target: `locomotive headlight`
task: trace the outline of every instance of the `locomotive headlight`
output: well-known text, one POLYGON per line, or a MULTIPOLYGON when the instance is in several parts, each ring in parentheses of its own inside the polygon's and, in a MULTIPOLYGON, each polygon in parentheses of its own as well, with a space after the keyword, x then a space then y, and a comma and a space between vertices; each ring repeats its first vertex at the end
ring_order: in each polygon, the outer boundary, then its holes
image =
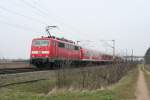
POLYGON ((38 51, 32 51, 32 54, 38 54, 38 51))
POLYGON ((32 54, 49 54, 51 52, 47 51, 32 51, 32 54))
POLYGON ((42 54, 49 54, 49 51, 42 51, 42 54))

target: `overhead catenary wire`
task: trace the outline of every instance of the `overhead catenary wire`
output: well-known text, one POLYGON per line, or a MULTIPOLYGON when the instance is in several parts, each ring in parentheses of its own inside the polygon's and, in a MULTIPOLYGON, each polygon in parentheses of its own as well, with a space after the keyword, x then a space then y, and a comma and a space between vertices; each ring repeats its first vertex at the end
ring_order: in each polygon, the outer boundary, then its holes
MULTIPOLYGON (((59 22, 56 18, 52 18, 52 17, 48 12, 47 13, 45 9, 44 11, 38 8, 34 5, 31 3, 31 4, 28 2, 24 0, 20 0, 23 1, 24 1, 27 6, 31 7, 31 8, 36 10, 37 11, 36 15, 37 14, 43 17, 44 17, 44 20, 47 16, 47 19, 49 15, 50 17, 50 19, 54 19, 55 20, 60 24, 60 23, 63 24, 61 27, 64 25, 66 26, 69 26, 70 28, 67 28, 72 31, 70 33, 74 34, 71 29, 71 27, 68 25, 65 24, 67 23, 64 23, 60 21, 59 22)), ((45 24, 43 25, 47 26, 47 23, 49 22, 49 18, 46 22, 40 20, 36 18, 30 17, 26 15, 19 12, 17 12, 11 9, 11 10, 7 8, 0 5, 0 9, 15 15, 24 17, 25 18, 29 20, 36 21, 34 22, 45 24)), ((36 4, 39 4, 37 2, 36 0, 36 4)), ((40 8, 42 8, 41 6, 40 8)), ((58 24, 57 26, 59 26, 58 24)), ((78 33, 80 33, 79 31, 78 33)))
MULTIPOLYGON (((57 25, 57 23, 58 21, 55 18, 52 18, 52 15, 49 15, 50 14, 40 9, 42 7, 37 7, 31 3, 30 3, 25 0, 21 0, 21 1, 19 0, 22 3, 23 2, 23 4, 31 8, 34 9, 34 12, 33 13, 39 16, 41 16, 43 19, 47 19, 46 22, 49 23, 49 25, 53 25, 54 24, 54 22, 52 23, 52 22, 50 22, 51 19, 55 20, 56 22, 55 22, 55 25, 59 26, 59 25, 57 25), (36 11, 36 12, 35 12, 36 11), (48 18, 48 19, 47 18, 48 18)), ((31 0, 30 2, 32 2, 31 0)), ((46 26, 48 26, 47 24, 46 26)), ((32 10, 33 11, 33 10, 32 10)))
POLYGON ((16 24, 12 24, 8 22, 4 21, 0 19, 0 24, 4 24, 12 27, 17 29, 21 29, 27 31, 31 31, 29 32, 33 31, 32 32, 38 31, 28 27, 26 27, 16 24))
MULTIPOLYGON (((47 12, 46 11, 49 11, 48 10, 42 7, 37 7, 34 5, 35 4, 39 6, 39 4, 37 3, 37 1, 34 1, 34 4, 32 3, 31 2, 33 2, 33 1, 30 1, 30 3, 25 0, 20 0, 23 1, 27 6, 31 7, 33 9, 37 10, 38 12, 41 13, 42 15, 45 15, 45 16, 50 16, 50 18, 54 19, 55 21, 57 21, 59 24, 61 24, 61 25, 65 25, 65 26, 69 27, 68 29, 72 29, 78 33, 82 33, 78 30, 72 27, 71 25, 67 25, 67 24, 57 19, 56 19, 56 17, 55 18, 54 17, 52 18, 52 14, 51 15, 47 12), (40 9, 39 9, 40 8, 40 9), (43 9, 43 10, 42 10, 43 9)), ((71 32, 72 34, 75 34, 71 32)), ((82 35, 84 37, 82 34, 79 34, 82 35)), ((51 12, 52 13, 52 12, 51 12)), ((58 17, 58 16, 57 16, 58 17)), ((60 16, 59 17, 60 17, 60 16)))
MULTIPOLYGON (((70 24, 67 24, 60 21, 65 18, 61 17, 63 16, 57 16, 55 15, 57 18, 62 19, 58 21, 65 25, 77 32, 81 33, 82 32, 78 29, 72 26, 74 25, 70 24)), ((46 8, 42 6, 43 7, 39 7, 45 11, 49 11, 49 9, 46 9, 46 8)), ((33 2, 38 5, 40 6, 38 2, 38 1, 33 0, 30 2, 33 2)), ((51 12, 52 14, 52 11, 51 12)))
MULTIPOLYGON (((28 6, 36 10, 39 14, 43 15, 47 15, 48 14, 44 11, 43 11, 32 4, 28 2, 25 0, 21 0, 21 2, 22 2, 28 6)), ((37 13, 36 12, 36 14, 37 14, 37 13)))
POLYGON ((15 15, 21 16, 27 19, 34 21, 38 23, 41 23, 46 25, 48 24, 44 22, 35 18, 31 17, 25 15, 20 13, 13 10, 7 9, 7 8, 0 5, 0 9, 4 11, 8 12, 15 15))

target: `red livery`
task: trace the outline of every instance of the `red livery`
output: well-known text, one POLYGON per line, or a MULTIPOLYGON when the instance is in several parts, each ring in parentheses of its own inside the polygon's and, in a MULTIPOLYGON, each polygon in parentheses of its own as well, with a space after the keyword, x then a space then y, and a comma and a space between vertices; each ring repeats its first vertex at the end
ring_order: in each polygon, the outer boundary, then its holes
POLYGON ((30 62, 38 67, 44 67, 40 65, 45 65, 49 64, 51 65, 64 62, 69 61, 72 63, 76 63, 76 64, 96 62, 97 63, 102 63, 106 62, 108 63, 112 62, 113 58, 112 55, 105 54, 95 50, 91 50, 86 48, 84 48, 76 44, 73 41, 62 38, 57 38, 53 36, 48 36, 50 37, 45 37, 37 38, 33 39, 31 49, 30 62))

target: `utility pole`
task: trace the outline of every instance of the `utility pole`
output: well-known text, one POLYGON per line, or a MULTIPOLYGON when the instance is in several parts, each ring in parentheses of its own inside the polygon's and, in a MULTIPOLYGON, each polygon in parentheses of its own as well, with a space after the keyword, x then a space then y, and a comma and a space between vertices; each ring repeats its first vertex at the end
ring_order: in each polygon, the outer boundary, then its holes
MULTIPOLYGON (((113 56, 113 60, 115 60, 115 47, 116 43, 115 45, 115 40, 98 40, 101 42, 104 41, 108 44, 107 45, 113 49, 113 53, 112 51, 113 54, 112 53, 113 56), (111 44, 107 43, 108 41, 111 41, 113 43, 111 44), (106 41, 107 41, 107 42, 106 42, 106 41)), ((90 42, 95 42, 90 40, 85 40, 83 41, 90 42)), ((77 45, 79 42, 83 42, 81 41, 77 41, 77 45)))
POLYGON ((133 63, 133 50, 132 48, 131 60, 133 63))
POLYGON ((115 40, 99 40, 102 41, 111 41, 112 43, 112 45, 110 45, 110 44, 106 42, 108 46, 112 48, 113 50, 113 55, 112 53, 113 57, 113 60, 115 60, 115 47, 116 43, 115 45, 115 40))
POLYGON ((128 50, 126 48, 126 63, 127 61, 127 54, 128 50))
POLYGON ((112 40, 113 44, 112 49, 113 47, 113 60, 115 60, 115 40, 112 40))

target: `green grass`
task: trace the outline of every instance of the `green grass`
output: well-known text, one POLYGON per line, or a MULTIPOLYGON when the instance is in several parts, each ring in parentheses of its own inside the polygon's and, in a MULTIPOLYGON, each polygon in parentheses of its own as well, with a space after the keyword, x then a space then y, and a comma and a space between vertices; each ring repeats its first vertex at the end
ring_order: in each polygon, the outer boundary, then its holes
POLYGON ((144 70, 145 74, 144 72, 146 82, 149 92, 150 95, 150 65, 146 65, 144 68, 144 70))
POLYGON ((148 71, 150 72, 150 65, 145 65, 144 68, 148 71))
POLYGON ((39 82, 33 83, 22 84, 20 85, 10 86, 6 88, 1 88, 0 91, 0 100, 131 100, 135 99, 135 89, 137 77, 138 72, 137 68, 136 68, 131 71, 116 84, 112 86, 111 87, 111 88, 103 90, 95 90, 89 91, 91 90, 83 91, 79 91, 81 90, 75 91, 66 91, 58 93, 54 93, 50 95, 48 95, 48 91, 50 91, 53 87, 51 86, 54 86, 55 82, 51 80, 37 81, 39 82))

